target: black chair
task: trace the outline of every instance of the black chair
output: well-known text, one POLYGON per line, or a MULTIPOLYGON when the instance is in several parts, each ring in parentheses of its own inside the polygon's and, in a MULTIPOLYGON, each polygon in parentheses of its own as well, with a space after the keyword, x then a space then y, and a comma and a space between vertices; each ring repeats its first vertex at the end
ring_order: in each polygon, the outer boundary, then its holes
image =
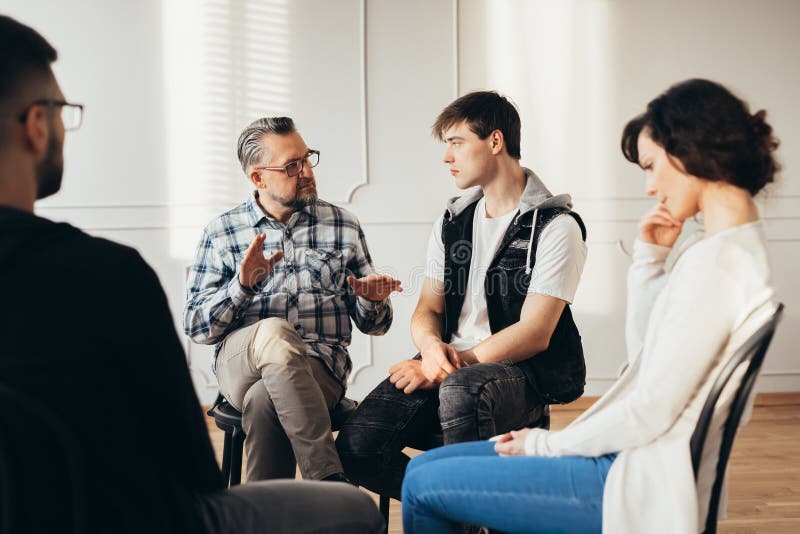
MULTIPOLYGON (((418 450, 424 451, 443 446, 443 437, 441 433, 437 433, 417 437, 408 443, 408 447, 418 450)), ((387 531, 388 533, 390 501, 390 496, 382 493, 379 497, 379 505, 380 511, 383 516, 387 531)), ((550 405, 545 405, 543 409, 542 415, 533 426, 548 429, 550 428, 550 405)))
MULTIPOLYGON (((222 465, 222 472, 226 485, 230 487, 239 484, 241 480, 242 457, 244 440, 246 435, 242 428, 242 414, 225 399, 222 394, 218 394, 217 398, 206 414, 214 418, 217 427, 225 433, 224 439, 222 465)), ((357 406, 356 402, 347 398, 343 398, 330 414, 332 431, 337 431, 355 410, 357 406)))
POLYGON ((782 316, 784 307, 781 303, 771 318, 762 326, 741 346, 722 370, 716 380, 703 407, 690 443, 693 468, 696 480, 699 473, 703 450, 711 422, 717 412, 717 402, 737 369, 744 365, 747 366, 741 381, 736 387, 723 429, 723 436, 716 467, 716 473, 709 504, 704 533, 711 534, 716 533, 718 511, 727 463, 742 415, 747 406, 756 379, 778 323, 782 316))
POLYGON ((37 399, 0 383, 0 534, 18 534, 48 532, 71 533, 85 533, 88 525, 88 513, 83 456, 76 437, 63 420, 37 399))

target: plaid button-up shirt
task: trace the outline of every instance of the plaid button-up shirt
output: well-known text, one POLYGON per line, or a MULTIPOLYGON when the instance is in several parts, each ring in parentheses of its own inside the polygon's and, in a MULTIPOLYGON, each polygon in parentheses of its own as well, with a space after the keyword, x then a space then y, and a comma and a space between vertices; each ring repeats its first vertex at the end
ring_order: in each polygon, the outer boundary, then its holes
POLYGON ((347 348, 351 340, 351 317, 361 332, 379 336, 387 331, 392 321, 391 301, 374 302, 355 295, 345 280, 350 273, 359 278, 374 272, 363 232, 356 217, 345 210, 323 201, 318 201, 294 213, 286 225, 265 213, 257 202, 257 191, 247 201, 213 220, 204 230, 189 275, 184 321, 184 331, 195 343, 216 344, 217 355, 224 337, 234 331, 268 317, 281 317, 291 323, 308 347, 308 355, 320 358, 344 385, 352 367, 347 348), (261 233, 265 233, 264 252, 267 258, 279 250, 285 254, 266 279, 253 288, 242 287, 239 280, 239 265, 252 241, 261 233))

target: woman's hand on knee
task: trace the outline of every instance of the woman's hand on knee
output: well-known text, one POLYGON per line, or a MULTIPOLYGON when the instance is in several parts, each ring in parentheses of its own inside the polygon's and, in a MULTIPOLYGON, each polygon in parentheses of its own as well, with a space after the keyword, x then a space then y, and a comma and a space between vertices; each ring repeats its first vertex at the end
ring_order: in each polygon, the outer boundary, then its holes
POLYGON ((510 432, 499 436, 495 444, 495 451, 502 456, 522 456, 526 455, 525 448, 525 438, 531 429, 527 428, 524 428, 520 430, 510 432))

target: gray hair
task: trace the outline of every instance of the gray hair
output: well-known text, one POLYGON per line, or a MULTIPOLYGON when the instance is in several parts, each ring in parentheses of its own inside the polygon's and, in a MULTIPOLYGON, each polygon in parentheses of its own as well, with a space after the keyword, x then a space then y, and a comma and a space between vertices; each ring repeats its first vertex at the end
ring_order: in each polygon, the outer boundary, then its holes
POLYGON ((295 128, 293 120, 288 117, 267 117, 257 119, 248 125, 241 133, 238 141, 237 150, 237 155, 243 170, 246 174, 249 167, 261 161, 264 156, 264 150, 261 144, 261 139, 268 134, 275 134, 282 135, 294 132, 295 128))

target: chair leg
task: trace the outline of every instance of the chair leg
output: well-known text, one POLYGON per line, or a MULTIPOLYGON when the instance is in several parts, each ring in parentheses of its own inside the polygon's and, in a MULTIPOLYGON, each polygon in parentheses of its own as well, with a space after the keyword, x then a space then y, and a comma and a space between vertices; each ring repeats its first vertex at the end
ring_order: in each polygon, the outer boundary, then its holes
POLYGON ((386 529, 388 533, 389 521, 390 497, 386 494, 380 494, 379 507, 385 523, 386 529))
POLYGON ((231 447, 230 487, 240 484, 241 479, 243 444, 245 435, 243 431, 237 428, 233 431, 231 447))
POLYGON ((224 435, 224 442, 222 460, 222 473, 225 484, 228 488, 230 484, 231 462, 231 438, 232 430, 227 430, 224 435))

